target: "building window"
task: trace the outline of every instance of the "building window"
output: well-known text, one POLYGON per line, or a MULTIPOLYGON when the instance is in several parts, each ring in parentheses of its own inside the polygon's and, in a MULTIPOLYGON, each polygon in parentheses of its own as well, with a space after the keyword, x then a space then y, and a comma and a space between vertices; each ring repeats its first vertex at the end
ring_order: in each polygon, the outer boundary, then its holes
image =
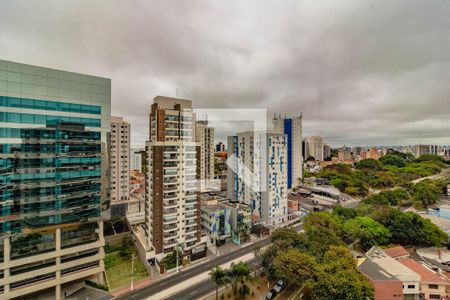
POLYGON ((415 285, 408 285, 408 287, 407 285, 408 289, 414 289, 415 287, 415 285))
POLYGON ((438 285, 433 284, 429 284, 429 289, 438 289, 438 285))
POLYGON ((441 296, 439 295, 434 294, 430 294, 429 298, 430 296, 430 299, 441 299, 441 296))

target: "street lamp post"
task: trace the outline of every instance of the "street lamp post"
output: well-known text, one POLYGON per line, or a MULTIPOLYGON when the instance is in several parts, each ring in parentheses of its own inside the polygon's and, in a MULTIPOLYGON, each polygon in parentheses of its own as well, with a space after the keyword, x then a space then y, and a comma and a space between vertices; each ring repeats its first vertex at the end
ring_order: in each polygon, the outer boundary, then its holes
POLYGON ((176 259, 176 271, 178 274, 179 270, 179 264, 178 249, 178 242, 176 246, 175 245, 176 259))
POLYGON ((134 287, 134 281, 133 283, 134 279, 134 254, 132 254, 131 269, 132 276, 131 281, 130 290, 132 291, 134 287))

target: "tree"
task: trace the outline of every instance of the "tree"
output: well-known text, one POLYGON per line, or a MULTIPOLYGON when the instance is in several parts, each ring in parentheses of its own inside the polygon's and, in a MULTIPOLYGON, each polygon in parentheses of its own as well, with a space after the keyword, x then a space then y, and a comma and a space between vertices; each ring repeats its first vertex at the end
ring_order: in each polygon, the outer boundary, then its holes
POLYGON ((446 244, 448 240, 448 235, 430 221, 421 217, 417 214, 412 212, 402 212, 398 209, 391 208, 380 212, 378 212, 373 215, 375 219, 389 229, 392 235, 391 242, 403 245, 430 246, 440 246, 446 244))
POLYGON ((345 247, 337 247, 333 246, 325 253, 323 261, 318 267, 314 273, 314 280, 308 281, 308 286, 312 289, 312 299, 356 299, 360 300, 367 299, 373 299, 373 288, 365 276, 360 273, 356 267, 356 262, 349 250, 345 247))
POLYGON ((367 197, 363 200, 363 202, 368 204, 375 205, 389 205, 390 203, 388 199, 383 195, 380 193, 378 194, 374 194, 367 197))
POLYGON ((391 237, 390 231, 384 226, 378 222, 369 217, 363 217, 359 216, 345 222, 343 226, 343 230, 348 238, 351 240, 358 240, 359 245, 362 250, 366 251, 374 245, 383 245, 388 243, 391 237))
POLYGON ((341 238, 333 231, 325 229, 322 227, 313 226, 308 228, 306 232, 307 236, 307 242, 304 246, 304 251, 310 254, 319 259, 320 259, 329 248, 331 246, 336 246, 343 245, 341 238))
POLYGON ((370 158, 368 159, 364 159, 360 161, 356 164, 356 168, 359 169, 381 170, 383 169, 383 164, 377 160, 370 158))
POLYGON ((179 248, 178 250, 174 250, 174 251, 168 254, 161 260, 161 265, 162 263, 167 270, 174 268, 175 266, 176 268, 177 255, 178 253, 178 261, 181 262, 182 262, 183 258, 182 252, 179 248))
POLYGON ((424 154, 422 155, 416 159, 416 162, 432 161, 445 163, 445 160, 441 157, 436 155, 430 154, 424 154))
POLYGON ((346 220, 354 218, 357 216, 357 213, 355 209, 343 207, 343 206, 338 205, 333 208, 333 212, 332 213, 333 217, 337 217, 342 220, 346 220))
POLYGON ((211 280, 215 283, 216 287, 216 300, 220 299, 218 295, 219 287, 227 284, 227 272, 223 270, 220 266, 216 266, 211 270, 209 274, 211 278, 211 280))
POLYGON ((386 166, 387 165, 397 166, 395 167, 401 168, 406 166, 406 161, 402 157, 395 155, 391 154, 387 154, 378 160, 386 166))
POLYGON ((433 183, 427 180, 426 180, 419 182, 412 186, 411 191, 412 196, 413 200, 414 200, 421 203, 425 207, 436 203, 439 199, 441 193, 440 189, 436 187, 433 183))
POLYGON ((242 285, 248 280, 252 280, 251 271, 252 273, 250 266, 247 262, 243 262, 241 261, 237 263, 231 263, 231 265, 230 269, 226 270, 226 277, 229 283, 230 283, 232 287, 233 293, 235 296, 238 294, 239 286, 241 283, 242 285))
POLYGON ((339 226, 330 213, 326 212, 316 212, 308 214, 304 221, 304 227, 306 232, 312 228, 315 227, 319 227, 325 230, 331 231, 335 233, 339 231, 339 226))
POLYGON ((423 228, 423 230, 425 238, 425 242, 428 246, 441 247, 447 244, 449 239, 448 235, 428 219, 424 219, 423 228))
POLYGON ((375 205, 389 205, 396 206, 409 199, 409 195, 408 194, 405 190, 401 189, 393 189, 395 190, 390 190, 379 192, 381 193, 371 195, 367 197, 362 201, 365 203, 375 205))
POLYGON ((326 212, 318 212, 314 213, 310 213, 305 219, 304 223, 304 227, 307 239, 303 246, 307 252, 314 256, 319 258, 328 250, 329 246, 334 245, 341 245, 342 241, 339 236, 340 234, 340 226, 330 213, 326 212))
POLYGON ((280 252, 274 260, 274 267, 279 278, 281 278, 299 287, 305 284, 307 280, 309 280, 317 267, 317 263, 314 257, 307 254, 303 253, 296 249, 292 249, 280 252))
POLYGON ((302 242, 302 236, 298 233, 291 227, 283 227, 285 228, 280 228, 274 231, 271 236, 271 240, 274 244, 277 241, 282 240, 292 244, 292 246, 296 246, 300 243, 302 242))
POLYGON ((388 149, 386 156, 387 155, 393 155, 399 157, 403 159, 407 162, 415 161, 414 160, 414 155, 411 153, 403 153, 392 149, 388 149))
POLYGON ((395 206, 399 205, 408 200, 409 200, 409 195, 407 191, 403 189, 395 189, 391 190, 388 190, 380 192, 379 194, 383 196, 388 200, 391 205, 395 206))
POLYGON ((306 160, 307 162, 312 161, 316 161, 315 157, 311 156, 308 156, 306 160))
POLYGON ((251 291, 250 288, 245 284, 243 284, 239 289, 239 295, 243 298, 245 298, 248 294, 249 296, 251 291))

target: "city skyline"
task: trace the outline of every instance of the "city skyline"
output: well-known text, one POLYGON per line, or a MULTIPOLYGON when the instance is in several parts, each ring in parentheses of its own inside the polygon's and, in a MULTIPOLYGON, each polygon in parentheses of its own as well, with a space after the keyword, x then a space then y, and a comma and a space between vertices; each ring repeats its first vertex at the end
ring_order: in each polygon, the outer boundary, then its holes
MULTIPOLYGON (((294 115, 304 112, 304 136, 320 135, 332 146, 442 144, 450 144, 448 96, 450 91, 446 81, 449 61, 448 46, 450 38, 445 32, 450 21, 447 17, 450 7, 443 2, 428 3, 405 1, 381 4, 375 1, 351 1, 341 4, 326 2, 319 6, 306 2, 287 2, 282 7, 273 3, 239 2, 216 3, 206 2, 149 3, 139 2, 125 6, 118 2, 96 3, 73 2, 69 5, 50 2, 45 5, 17 1, 0 3, 0 42, 3 59, 23 63, 108 77, 112 79, 112 114, 121 116, 133 125, 131 147, 143 147, 146 137, 148 106, 156 95, 176 96, 192 100, 196 108, 267 108, 269 118, 275 113, 294 115), (423 11, 433 12, 433 23, 429 17, 423 11)), ((216 130, 217 140, 226 141, 225 136, 239 132, 234 123, 216 130)))

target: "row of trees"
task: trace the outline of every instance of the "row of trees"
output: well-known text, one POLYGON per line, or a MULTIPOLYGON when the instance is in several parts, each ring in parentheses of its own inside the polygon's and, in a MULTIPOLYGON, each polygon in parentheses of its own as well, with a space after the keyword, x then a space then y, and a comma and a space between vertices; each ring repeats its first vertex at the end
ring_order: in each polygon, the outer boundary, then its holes
POLYGON ((375 205, 384 205, 399 206, 413 203, 417 208, 425 208, 438 202, 440 198, 446 191, 446 186, 450 181, 450 177, 438 180, 424 180, 417 183, 408 185, 390 190, 381 191, 380 193, 370 195, 363 199, 363 203, 375 205))
POLYGON ((219 299, 218 289, 222 286, 231 286, 234 296, 240 295, 242 297, 249 295, 251 291, 249 286, 245 283, 249 281, 251 282, 257 280, 252 274, 252 270, 249 264, 241 261, 237 263, 232 263, 230 269, 224 269, 219 266, 214 267, 210 272, 210 276, 212 280, 216 285, 216 300, 219 299))
POLYGON ((448 241, 448 235, 440 229, 429 220, 423 218, 417 214, 412 212, 405 212, 393 207, 382 205, 376 205, 362 204, 356 209, 351 209, 340 207, 336 207, 332 213, 322 213, 322 218, 330 218, 337 223, 337 229, 336 234, 342 238, 346 243, 353 243, 355 247, 363 251, 370 249, 373 245, 383 245, 398 244, 408 246, 435 246, 440 247, 446 245, 448 241))
MULTIPOLYGON (((412 180, 428 176, 439 173, 442 169, 448 167, 446 163, 442 158, 432 155, 424 155, 415 160, 410 154, 405 154, 391 151, 386 155, 378 160, 370 159, 364 159, 357 163, 354 168, 350 165, 344 164, 335 164, 324 167, 316 176, 329 179, 331 184, 343 192, 351 195, 364 197, 369 193, 370 189, 384 189, 399 186, 408 187, 412 180)), ((306 172, 305 177, 313 175, 306 172)))
POLYGON ((338 223, 329 216, 324 217, 323 213, 312 213, 306 219, 304 225, 305 233, 298 233, 291 228, 285 228, 279 229, 272 234, 272 244, 265 249, 256 251, 256 255, 260 257, 263 268, 268 277, 274 279, 281 278, 299 287, 303 287, 309 297, 313 299, 365 299, 373 297, 373 290, 367 279, 358 271, 356 262, 351 253, 337 233, 339 229, 338 223))

